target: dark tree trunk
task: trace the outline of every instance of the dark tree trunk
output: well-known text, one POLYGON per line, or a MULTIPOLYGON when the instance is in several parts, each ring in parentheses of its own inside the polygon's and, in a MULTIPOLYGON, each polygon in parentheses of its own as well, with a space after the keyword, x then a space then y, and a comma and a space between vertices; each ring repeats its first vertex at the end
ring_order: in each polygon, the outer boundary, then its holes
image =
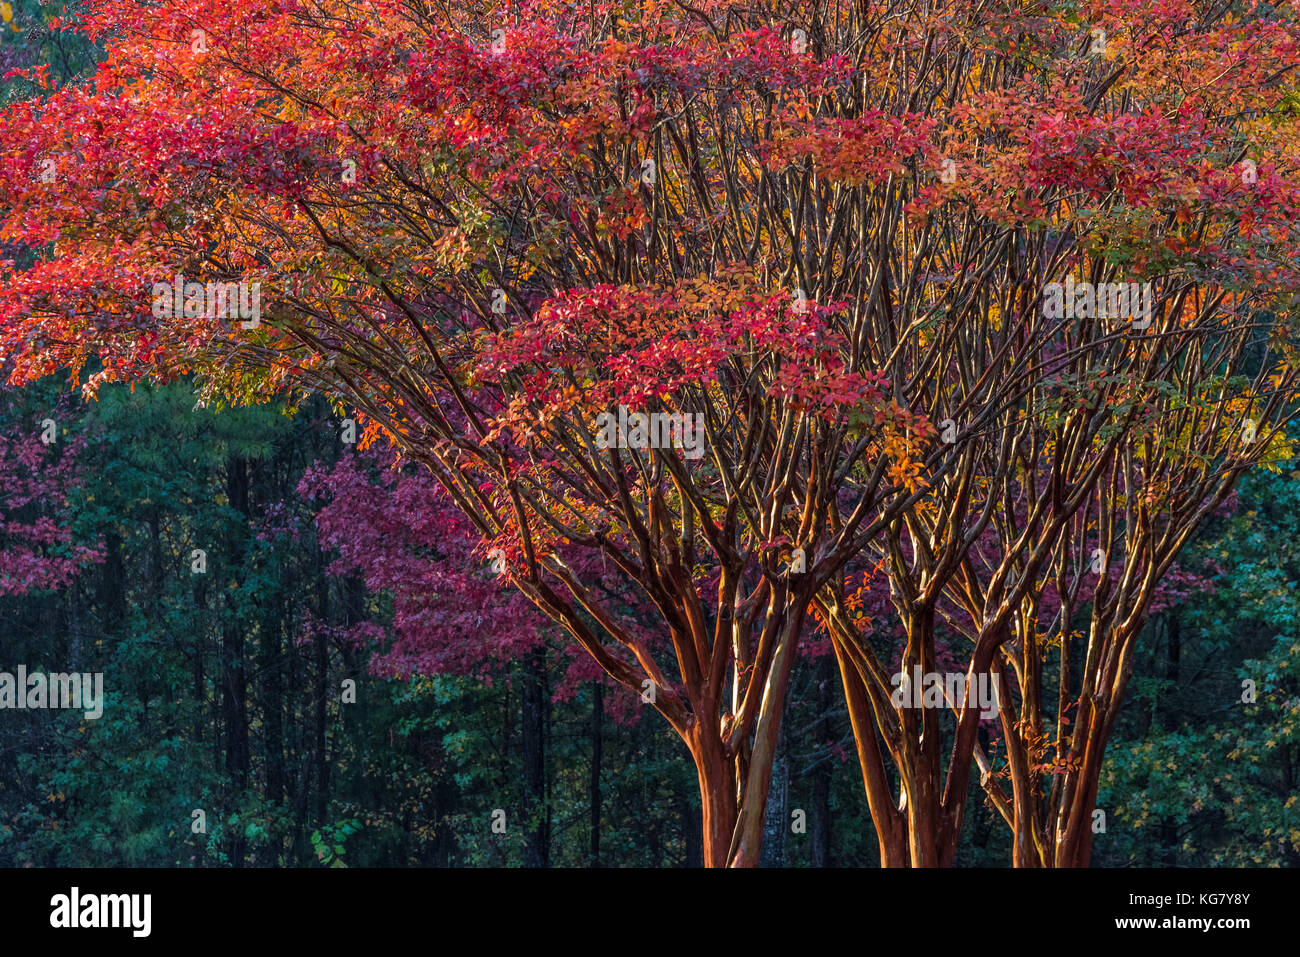
POLYGON ((315 712, 313 750, 315 771, 315 816, 318 823, 324 823, 328 804, 328 793, 330 766, 327 751, 327 737, 328 705, 330 690, 328 683, 329 673, 328 646, 325 635, 317 635, 314 640, 315 686, 314 690, 315 712))
POLYGON ((685 866, 689 868, 704 868, 703 850, 703 822, 701 810, 684 794, 679 793, 678 807, 683 829, 685 849, 685 866))
POLYGON ((262 638, 262 663, 264 714, 264 735, 266 787, 267 797, 275 804, 281 803, 286 793, 283 732, 283 647, 280 624, 268 621, 266 630, 262 638))
MULTIPOLYGON (((234 790, 241 791, 247 787, 250 763, 244 635, 238 623, 239 613, 237 597, 232 595, 222 630, 222 696, 226 749, 226 766, 234 790)), ((246 519, 250 516, 248 462, 243 458, 233 457, 226 464, 228 502, 230 507, 246 519)), ((228 539, 226 575, 233 575, 242 565, 242 542, 244 529, 234 529, 228 539)), ((236 834, 231 845, 230 858, 233 866, 244 866, 245 842, 241 834, 236 834)))
POLYGON ((590 856, 589 865, 593 868, 600 868, 601 783, 602 745, 603 695, 602 683, 597 679, 594 683, 592 718, 591 726, 592 750, 590 773, 590 856))
POLYGON ((811 827, 813 866, 821 868, 833 867, 831 844, 832 839, 830 802, 833 764, 830 749, 833 743, 834 733, 829 713, 835 697, 834 664, 829 656, 822 656, 816 667, 818 720, 814 732, 818 757, 813 773, 813 801, 811 827))
POLYGON ((117 528, 110 526, 104 539, 105 557, 100 582, 98 602, 103 611, 103 626, 105 634, 116 635, 126 619, 127 609, 125 583, 126 579, 122 537, 117 528))
POLYGON ((524 779, 527 801, 526 815, 528 834, 525 850, 525 867, 541 868, 549 866, 549 817, 546 796, 545 753, 546 696, 545 687, 545 649, 541 648, 528 655, 523 664, 524 674, 522 700, 522 752, 524 779))

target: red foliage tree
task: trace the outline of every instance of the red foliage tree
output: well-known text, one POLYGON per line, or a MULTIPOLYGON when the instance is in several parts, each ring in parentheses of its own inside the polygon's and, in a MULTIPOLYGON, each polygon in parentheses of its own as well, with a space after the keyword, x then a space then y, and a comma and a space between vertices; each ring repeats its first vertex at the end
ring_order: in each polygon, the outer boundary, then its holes
MULTIPOLYGON (((1297 361, 1283 290, 1298 288, 1294 115, 1281 82, 1298 62, 1291 11, 1258 5, 1193 22, 1187 3, 1117 0, 1086 8, 1103 39, 1069 11, 957 0, 944 9, 902 1, 757 8, 730 2, 571 5, 550 0, 440 8, 287 0, 271 6, 98 3, 85 23, 110 51, 93 84, 10 107, 0 137, 16 159, 0 170, 4 238, 46 250, 30 269, 9 265, 0 288, 0 347, 18 357, 17 382, 99 360, 89 383, 200 372, 209 398, 245 401, 292 385, 344 400, 435 476, 519 589, 621 685, 644 690, 687 746, 699 773, 707 864, 754 865, 789 674, 814 606, 835 644, 885 862, 948 864, 960 832, 978 716, 966 708, 944 776, 936 714, 893 713, 883 695, 887 676, 847 609, 854 574, 880 564, 906 636, 904 666, 932 667, 940 602, 960 609, 972 641, 970 673, 1006 669, 1040 580, 1093 530, 1126 555, 1123 587, 1094 599, 1096 638, 1086 682, 1088 771, 1069 810, 1074 835, 1038 861, 1085 862, 1077 830, 1153 589, 1196 524, 1277 441, 1294 405, 1297 361), (1145 327, 1115 325, 1113 315, 1044 309, 1044 286, 1151 283, 1145 327), (699 421, 705 441, 645 440, 642 415, 699 421), (1001 550, 987 579, 974 566, 976 542, 993 527, 1001 550), (237 283, 260 284, 262 310, 230 309, 237 283), (894 801, 877 733, 904 783, 906 812, 894 801), (600 416, 641 424, 612 448, 600 416), (621 615, 631 596, 655 614, 632 628, 621 615), (587 576, 598 559, 619 579, 613 590, 587 576)), ((1015 806, 1031 821, 1032 776, 1020 775, 1015 806)))

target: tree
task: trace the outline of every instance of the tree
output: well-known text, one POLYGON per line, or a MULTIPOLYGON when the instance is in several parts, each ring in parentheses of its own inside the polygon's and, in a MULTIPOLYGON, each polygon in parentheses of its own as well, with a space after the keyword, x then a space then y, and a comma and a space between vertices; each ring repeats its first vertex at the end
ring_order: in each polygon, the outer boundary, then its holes
POLYGON ((850 563, 884 563, 908 638, 905 662, 929 666, 941 599, 970 617, 973 675, 998 666, 1024 600, 1098 489, 1132 487, 1155 453, 1174 522, 1107 523, 1105 534, 1130 536, 1142 583, 1109 612, 1119 650, 1202 507, 1269 447, 1294 395, 1288 332, 1270 288, 1295 286, 1287 94, 1277 83, 1295 63, 1285 12, 1216 21, 1201 32, 1212 55, 1179 57, 1158 45, 1185 13, 1097 9, 1103 46, 1069 14, 957 2, 941 12, 905 3, 759 11, 734 3, 570 7, 542 2, 412 11, 388 2, 252 9, 99 4, 86 22, 114 50, 95 83, 11 108, 1 134, 22 158, 0 177, 9 206, 4 236, 53 249, 32 268, 11 268, 0 296, 0 343, 20 358, 19 380, 102 361, 85 385, 198 370, 214 403, 307 388, 347 403, 437 477, 510 581, 623 686, 646 695, 686 744, 699 772, 707 864, 755 864, 791 668, 813 601, 835 640, 884 861, 949 863, 961 824, 977 718, 961 714, 946 784, 939 777, 937 714, 889 716, 879 705, 882 673, 842 608, 850 563), (1114 304, 1155 322, 1150 336, 1074 309, 1043 309, 1045 287, 1072 269, 1096 287, 1153 281, 1152 297, 1115 291, 1114 304), (871 722, 880 722, 906 783, 907 821, 897 819, 871 722), (998 571, 978 586, 971 551, 990 526, 1001 533, 998 571), (651 642, 619 619, 628 593, 655 609, 651 642), (605 561, 622 582, 613 598, 582 575, 583 562, 605 561), (1283 361, 1243 366, 1270 321, 1283 361), (1262 439, 1244 454, 1222 437, 1249 417, 1262 439), (1045 489, 1020 520, 1013 507, 1045 460, 1045 489), (1219 56, 1233 65, 1233 95, 1218 94, 1219 56), (1152 408, 1200 433, 1149 427, 1152 408), (1175 100, 1161 90, 1171 74, 1192 85, 1175 100), (1060 402, 1083 397, 1101 405, 1066 411, 1060 402), (1262 109, 1280 128, 1242 118, 1262 109))
MULTIPOLYGON (((790 669, 809 600, 829 570, 847 561, 875 531, 865 520, 880 500, 901 501, 916 490, 910 440, 927 429, 854 348, 864 326, 849 305, 820 305, 784 220, 807 200, 807 176, 769 173, 757 152, 777 143, 752 135, 769 123, 793 124, 849 65, 789 55, 789 43, 770 29, 719 34, 677 11, 649 10, 640 24, 608 28, 600 10, 572 37, 563 7, 530 7, 529 25, 492 38, 490 9, 463 34, 434 11, 414 22, 398 6, 378 4, 374 21, 348 6, 342 39, 298 61, 286 42, 322 37, 327 22, 306 10, 203 11, 203 23, 173 7, 97 8, 90 28, 113 33, 117 53, 99 73, 104 94, 67 90, 11 113, 8 136, 63 129, 30 149, 29 176, 46 154, 59 157, 56 183, 11 179, 16 205, 76 194, 86 208, 38 226, 16 211, 11 222, 29 244, 60 236, 55 257, 10 277, 6 345, 25 356, 24 376, 100 356, 104 366, 87 384, 196 367, 210 374, 210 393, 247 397, 296 381, 342 396, 432 470, 485 538, 506 557, 510 579, 622 684, 647 696, 692 750, 703 792, 706 863, 756 863, 766 794, 790 669), (195 297, 165 320, 145 308, 148 294, 168 295, 160 275, 259 281, 275 298, 252 334, 195 297), (603 558, 658 612, 658 633, 671 665, 616 618, 560 555, 565 546, 603 558), (627 411, 690 417, 674 448, 597 449, 593 420, 627 411), (184 128, 211 132, 168 159, 157 148, 184 128), (376 61, 406 72, 410 83, 394 91, 373 74, 376 61), (731 154, 726 177, 704 177, 700 163, 731 154), (212 82, 229 91, 218 112, 201 105, 212 82), (776 563, 781 548, 799 548, 794 579, 776 563), (108 247, 73 239, 121 228, 108 247), (73 182, 67 165, 76 151, 92 153, 73 182), (846 520, 831 512, 840 494, 856 502, 846 520), (165 58, 148 37, 177 35, 165 58), (199 106, 191 121, 164 104, 199 106), (436 32, 434 47, 409 38, 436 32), (694 455, 706 431, 708 458, 694 455), (645 56, 662 66, 637 73, 645 56)), ((858 125, 871 141, 909 153, 921 140, 899 118, 874 115, 858 125)), ((883 179, 902 166, 891 154, 871 173, 883 179)))
MULTIPOLYGON (((518 662, 523 689, 523 761, 530 800, 528 858, 537 867, 549 861, 544 743, 550 701, 546 678, 548 646, 554 628, 520 593, 501 589, 473 556, 480 540, 472 525, 456 510, 428 471, 408 463, 404 469, 390 448, 308 470, 299 488, 309 499, 329 498, 315 518, 321 545, 339 552, 330 569, 335 576, 359 575, 370 591, 392 595, 394 640, 377 653, 372 665, 381 674, 403 678, 415 675, 478 675, 489 681, 510 671, 518 662)), ((553 696, 571 699, 580 683, 602 677, 594 662, 578 648, 553 696)), ((652 613, 629 599, 622 627, 637 632, 637 618, 652 613)), ((584 579, 612 591, 619 583, 603 580, 599 566, 582 569, 584 579)), ((375 638, 373 621, 358 622, 353 631, 368 644, 375 638)), ((598 690, 594 708, 597 734, 604 710, 598 690)), ((593 793, 593 814, 599 823, 599 787, 593 793)))
MULTIPOLYGON (((909 641, 902 669, 933 668, 937 619, 945 620, 969 641, 968 681, 992 670, 1001 682, 1000 713, 1012 794, 1005 794, 977 737, 980 709, 955 701, 952 749, 944 776, 938 712, 892 708, 886 670, 833 603, 827 609, 844 650, 846 692, 858 727, 873 719, 902 780, 904 800, 895 808, 875 738, 859 734, 859 754, 885 861, 917 865, 950 864, 960 831, 973 755, 989 798, 1012 826, 1017 866, 1082 866, 1088 859, 1097 778, 1148 609, 1179 551, 1249 467, 1290 457, 1282 427, 1295 415, 1294 231, 1288 224, 1297 201, 1290 96, 1276 81, 1295 65, 1292 15, 1255 7, 1244 21, 1226 12, 1188 26, 1184 10, 1161 9, 1140 23, 1099 9, 1089 59, 1077 56, 1078 28, 1055 15, 1012 25, 965 22, 989 43, 958 29, 926 41, 926 51, 952 68, 939 79, 899 62, 900 88, 924 87, 949 118, 953 183, 923 195, 913 204, 963 264, 937 288, 938 309, 963 318, 948 363, 911 365, 934 377, 932 419, 948 418, 955 469, 870 546, 884 563, 909 641), (1114 293, 1134 279, 1151 284, 1151 300, 1124 313, 1114 293), (987 401, 978 391, 989 373, 1010 377, 1018 389, 1003 403, 987 401), (1194 29, 1196 55, 1166 49, 1160 37, 1194 29), (1042 660, 1059 655, 1057 680, 1044 679, 1042 660), (1075 628, 1086 628, 1086 654, 1076 661, 1075 628), (956 91, 957 106, 939 99, 940 87, 956 91)), ((928 276, 899 295, 919 328, 929 317, 928 276)))
MULTIPOLYGON (((36 421, 23 422, 12 432, 0 433, 0 595, 17 595, 58 590, 69 585, 82 568, 105 559, 101 542, 81 540, 72 524, 71 501, 83 482, 85 442, 81 436, 69 433, 61 410, 54 410, 36 421), (60 434, 60 419, 64 427, 60 434)), ((6 407, 15 405, 13 394, 7 389, 0 396, 6 407)))

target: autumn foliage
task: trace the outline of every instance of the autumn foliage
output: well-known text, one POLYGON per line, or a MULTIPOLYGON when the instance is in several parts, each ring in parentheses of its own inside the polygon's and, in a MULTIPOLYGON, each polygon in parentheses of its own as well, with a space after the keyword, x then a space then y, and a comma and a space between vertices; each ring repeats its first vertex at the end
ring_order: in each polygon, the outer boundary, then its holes
POLYGON ((818 628, 837 656, 884 864, 950 865, 971 788, 970 772, 1016 833, 1017 865, 1085 866, 1098 772, 1140 629, 1183 544, 1247 469, 1288 456, 1297 374, 1297 36, 1294 7, 1121 0, 1084 4, 845 2, 827 5, 529 3, 425 5, 285 1, 266 5, 99 3, 80 27, 109 46, 94 82, 9 106, 2 123, 2 241, 22 245, 0 282, 0 350, 15 362, 15 384, 59 372, 92 393, 104 382, 193 376, 208 403, 252 401, 287 390, 325 393, 435 477, 477 546, 427 578, 453 577, 502 616, 523 596, 616 681, 652 703, 686 743, 699 774, 708 865, 753 865, 793 660, 818 628), (1002 684, 1000 752, 981 746, 977 708, 895 709, 876 621, 857 612, 865 588, 886 592, 904 640, 901 668, 933 669, 938 652, 1002 684), (617 409, 703 416, 707 452, 696 461, 674 448, 598 447, 594 422, 617 409), (1147 321, 1042 309, 1045 283, 1151 283, 1147 321), (256 283, 262 319, 251 325, 192 300, 179 316, 158 317, 157 283, 256 283), (488 555, 497 553, 516 596, 486 598, 488 555))

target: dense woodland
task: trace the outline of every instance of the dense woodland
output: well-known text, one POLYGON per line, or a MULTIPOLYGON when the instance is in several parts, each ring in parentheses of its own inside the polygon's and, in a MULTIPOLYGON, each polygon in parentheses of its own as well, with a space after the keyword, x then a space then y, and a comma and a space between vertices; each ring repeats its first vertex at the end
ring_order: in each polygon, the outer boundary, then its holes
MULTIPOLYGON (((0 866, 173 866, 698 867, 706 862, 697 767, 660 712, 604 672, 554 621, 490 572, 479 535, 422 463, 360 428, 348 402, 310 394, 211 409, 188 377, 166 385, 110 383, 87 402, 68 383, 102 371, 95 363, 0 391, 0 670, 22 663, 32 670, 103 672, 107 699, 101 720, 58 711, 0 712, 0 866)), ((1241 479, 1162 578, 1139 637, 1127 694, 1102 769, 1090 858, 1092 867, 1300 865, 1300 554, 1300 474, 1291 458, 1277 456, 1241 479)), ((831 634, 822 620, 803 631, 786 690, 763 821, 762 866, 873 867, 882 864, 831 634)), ((63 83, 88 74, 104 51, 51 25, 49 7, 25 0, 12 5, 0 58, 6 69, 44 62, 63 83)), ((954 865, 1004 867, 1012 862, 1012 834, 972 774, 954 865)), ((909 632, 892 617, 888 584, 865 582, 853 598, 879 661, 898 664, 909 632)), ((593 560, 583 566, 631 635, 648 626, 650 611, 593 560)), ((938 624, 934 663, 964 670, 960 631, 938 624)), ((34 95, 30 76, 5 80, 8 103, 34 95)), ((1062 653, 1078 673, 1086 650, 1081 643, 1062 653)), ((10 243, 5 258, 31 262, 32 250, 10 243)), ((985 725, 978 741, 994 747, 999 731, 985 725)), ((953 728, 943 727, 942 751, 952 747, 953 728)))
MULTIPOLYGON (((680 746, 633 694, 581 674, 550 623, 521 607, 508 635, 470 624, 475 610, 446 597, 422 673, 390 678, 394 592, 369 590, 356 566, 340 565, 322 510, 345 508, 344 528, 382 527, 386 542, 417 535, 420 516, 381 487, 377 466, 342 441, 344 423, 321 408, 196 411, 192 391, 180 385, 160 390, 114 388, 88 407, 48 387, 7 394, 3 415, 5 541, 0 626, 6 663, 104 673, 108 702, 99 721, 59 712, 6 712, 0 728, 0 862, 8 866, 172 865, 690 866, 699 864, 698 798, 680 746), (44 517, 62 532, 51 542, 28 532, 44 517), (441 647, 454 628, 477 658, 441 647), (39 422, 59 421, 59 440, 44 447, 39 422), (195 808, 207 810, 207 835, 190 832, 195 808), (207 574, 192 572, 192 550, 207 551, 207 574), (356 704, 341 704, 347 678, 357 681, 356 704), (506 834, 490 829, 495 809, 506 810, 506 834)), ((1154 618, 1134 682, 1134 698, 1108 764, 1101 799, 1108 827, 1097 839, 1096 866, 1296 865, 1297 860, 1297 678, 1300 473, 1251 479, 1233 507, 1197 541, 1186 581, 1154 618), (1258 704, 1241 703, 1241 680, 1259 682, 1258 704)), ((778 761, 764 862, 779 866, 874 866, 877 862, 832 659, 825 653, 801 659, 791 694, 794 707, 778 761), (803 833, 792 832, 795 809, 806 811, 803 833)), ((962 865, 1003 866, 1009 834, 985 807, 977 808, 962 849, 962 865)), ((430 541, 419 562, 448 561, 430 541)))

